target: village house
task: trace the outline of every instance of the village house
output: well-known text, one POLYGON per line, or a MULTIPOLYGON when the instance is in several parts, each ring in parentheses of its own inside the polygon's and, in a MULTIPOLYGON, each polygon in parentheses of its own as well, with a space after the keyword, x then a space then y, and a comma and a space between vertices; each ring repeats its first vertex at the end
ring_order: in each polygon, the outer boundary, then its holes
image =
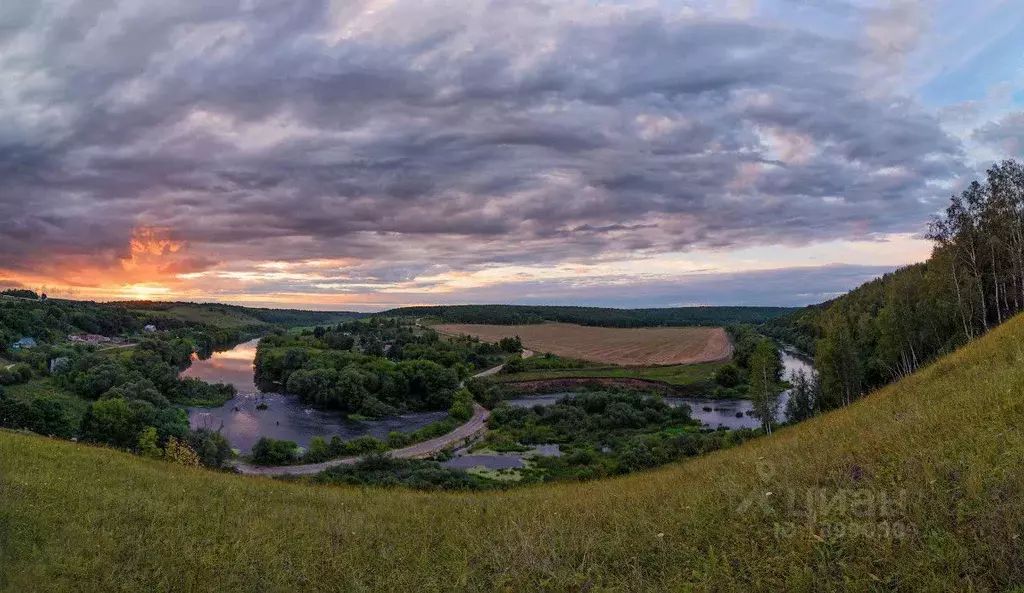
POLYGON ((33 338, 29 337, 22 337, 19 341, 15 343, 11 346, 13 350, 29 349, 37 347, 37 342, 33 338))

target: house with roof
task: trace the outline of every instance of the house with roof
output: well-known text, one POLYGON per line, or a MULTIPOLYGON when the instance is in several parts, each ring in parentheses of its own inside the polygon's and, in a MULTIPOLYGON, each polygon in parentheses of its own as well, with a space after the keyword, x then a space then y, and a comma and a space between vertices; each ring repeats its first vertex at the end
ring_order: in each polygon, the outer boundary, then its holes
POLYGON ((33 338, 29 337, 22 337, 19 341, 12 344, 11 348, 14 350, 29 349, 37 347, 37 342, 33 338))

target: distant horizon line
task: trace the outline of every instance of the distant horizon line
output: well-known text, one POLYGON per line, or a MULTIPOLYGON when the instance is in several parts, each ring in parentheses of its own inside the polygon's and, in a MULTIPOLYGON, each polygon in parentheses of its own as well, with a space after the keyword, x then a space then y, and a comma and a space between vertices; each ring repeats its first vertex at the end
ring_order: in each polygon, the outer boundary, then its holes
POLYGON ((51 297, 47 300, 110 304, 151 303, 197 305, 220 305, 254 309, 306 311, 344 313, 373 314, 402 309, 433 307, 462 307, 485 306, 520 307, 550 307, 615 310, 624 311, 692 309, 711 308, 720 309, 751 308, 796 310, 820 304, 816 303, 801 306, 783 305, 735 305, 695 304, 664 306, 644 306, 630 307, 599 305, 561 304, 552 303, 534 304, 490 302, 468 303, 406 304, 369 310, 321 308, 303 308, 303 305, 291 306, 276 306, 265 304, 247 304, 243 302, 217 301, 142 299, 99 299, 71 298, 59 296, 51 297))

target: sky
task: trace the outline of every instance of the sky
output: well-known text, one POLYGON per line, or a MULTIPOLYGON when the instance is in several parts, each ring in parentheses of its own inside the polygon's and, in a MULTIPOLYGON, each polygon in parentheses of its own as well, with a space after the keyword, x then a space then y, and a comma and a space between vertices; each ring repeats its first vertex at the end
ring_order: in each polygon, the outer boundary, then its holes
POLYGON ((577 304, 622 307, 709 305, 803 305, 828 300, 882 273, 928 258, 931 247, 923 237, 930 217, 996 159, 1024 158, 1024 3, 1014 0, 190 0, 6 0, 0 4, 0 287, 26 287, 69 298, 213 301, 279 307, 373 311, 408 304, 469 303, 577 304))

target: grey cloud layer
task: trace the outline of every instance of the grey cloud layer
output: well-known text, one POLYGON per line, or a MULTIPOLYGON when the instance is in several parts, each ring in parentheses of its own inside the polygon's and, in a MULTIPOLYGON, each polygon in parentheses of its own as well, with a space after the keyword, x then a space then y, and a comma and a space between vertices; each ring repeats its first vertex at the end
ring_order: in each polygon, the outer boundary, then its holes
MULTIPOLYGON (((380 310, 407 304, 425 303, 452 304, 504 303, 513 304, 572 304, 576 305, 629 308, 711 305, 729 306, 803 306, 832 299, 894 268, 882 266, 831 265, 822 267, 794 268, 723 274, 718 273, 686 274, 670 280, 653 280, 637 281, 632 277, 604 278, 583 283, 573 283, 562 280, 540 281, 536 280, 460 290, 454 293, 433 293, 428 300, 415 291, 401 292, 371 292, 363 295, 359 304, 346 304, 343 308, 362 310, 380 310)), ((304 287, 272 284, 242 295, 247 303, 258 306, 276 306, 273 301, 260 299, 266 296, 304 287)), ((229 302, 237 301, 240 295, 229 290, 214 290, 209 293, 214 298, 229 302)), ((335 304, 320 308, 338 308, 335 304)))
POLYGON ((1002 153, 1015 158, 1024 158, 1024 111, 1006 115, 1001 119, 987 124, 976 130, 973 136, 975 140, 992 146, 1002 153))
POLYGON ((454 270, 503 263, 594 259, 613 253, 812 241, 918 229, 943 198, 929 182, 947 180, 963 171, 961 145, 941 130, 936 119, 905 98, 869 93, 863 74, 878 54, 853 40, 828 38, 770 23, 668 15, 663 11, 584 2, 498 1, 280 2, 111 2, 19 2, 0 13, 0 76, 0 268, 32 267, 39 258, 84 253, 113 262, 124 254, 133 226, 161 226, 190 243, 200 262, 352 258, 368 269, 424 270, 440 264, 454 270))

